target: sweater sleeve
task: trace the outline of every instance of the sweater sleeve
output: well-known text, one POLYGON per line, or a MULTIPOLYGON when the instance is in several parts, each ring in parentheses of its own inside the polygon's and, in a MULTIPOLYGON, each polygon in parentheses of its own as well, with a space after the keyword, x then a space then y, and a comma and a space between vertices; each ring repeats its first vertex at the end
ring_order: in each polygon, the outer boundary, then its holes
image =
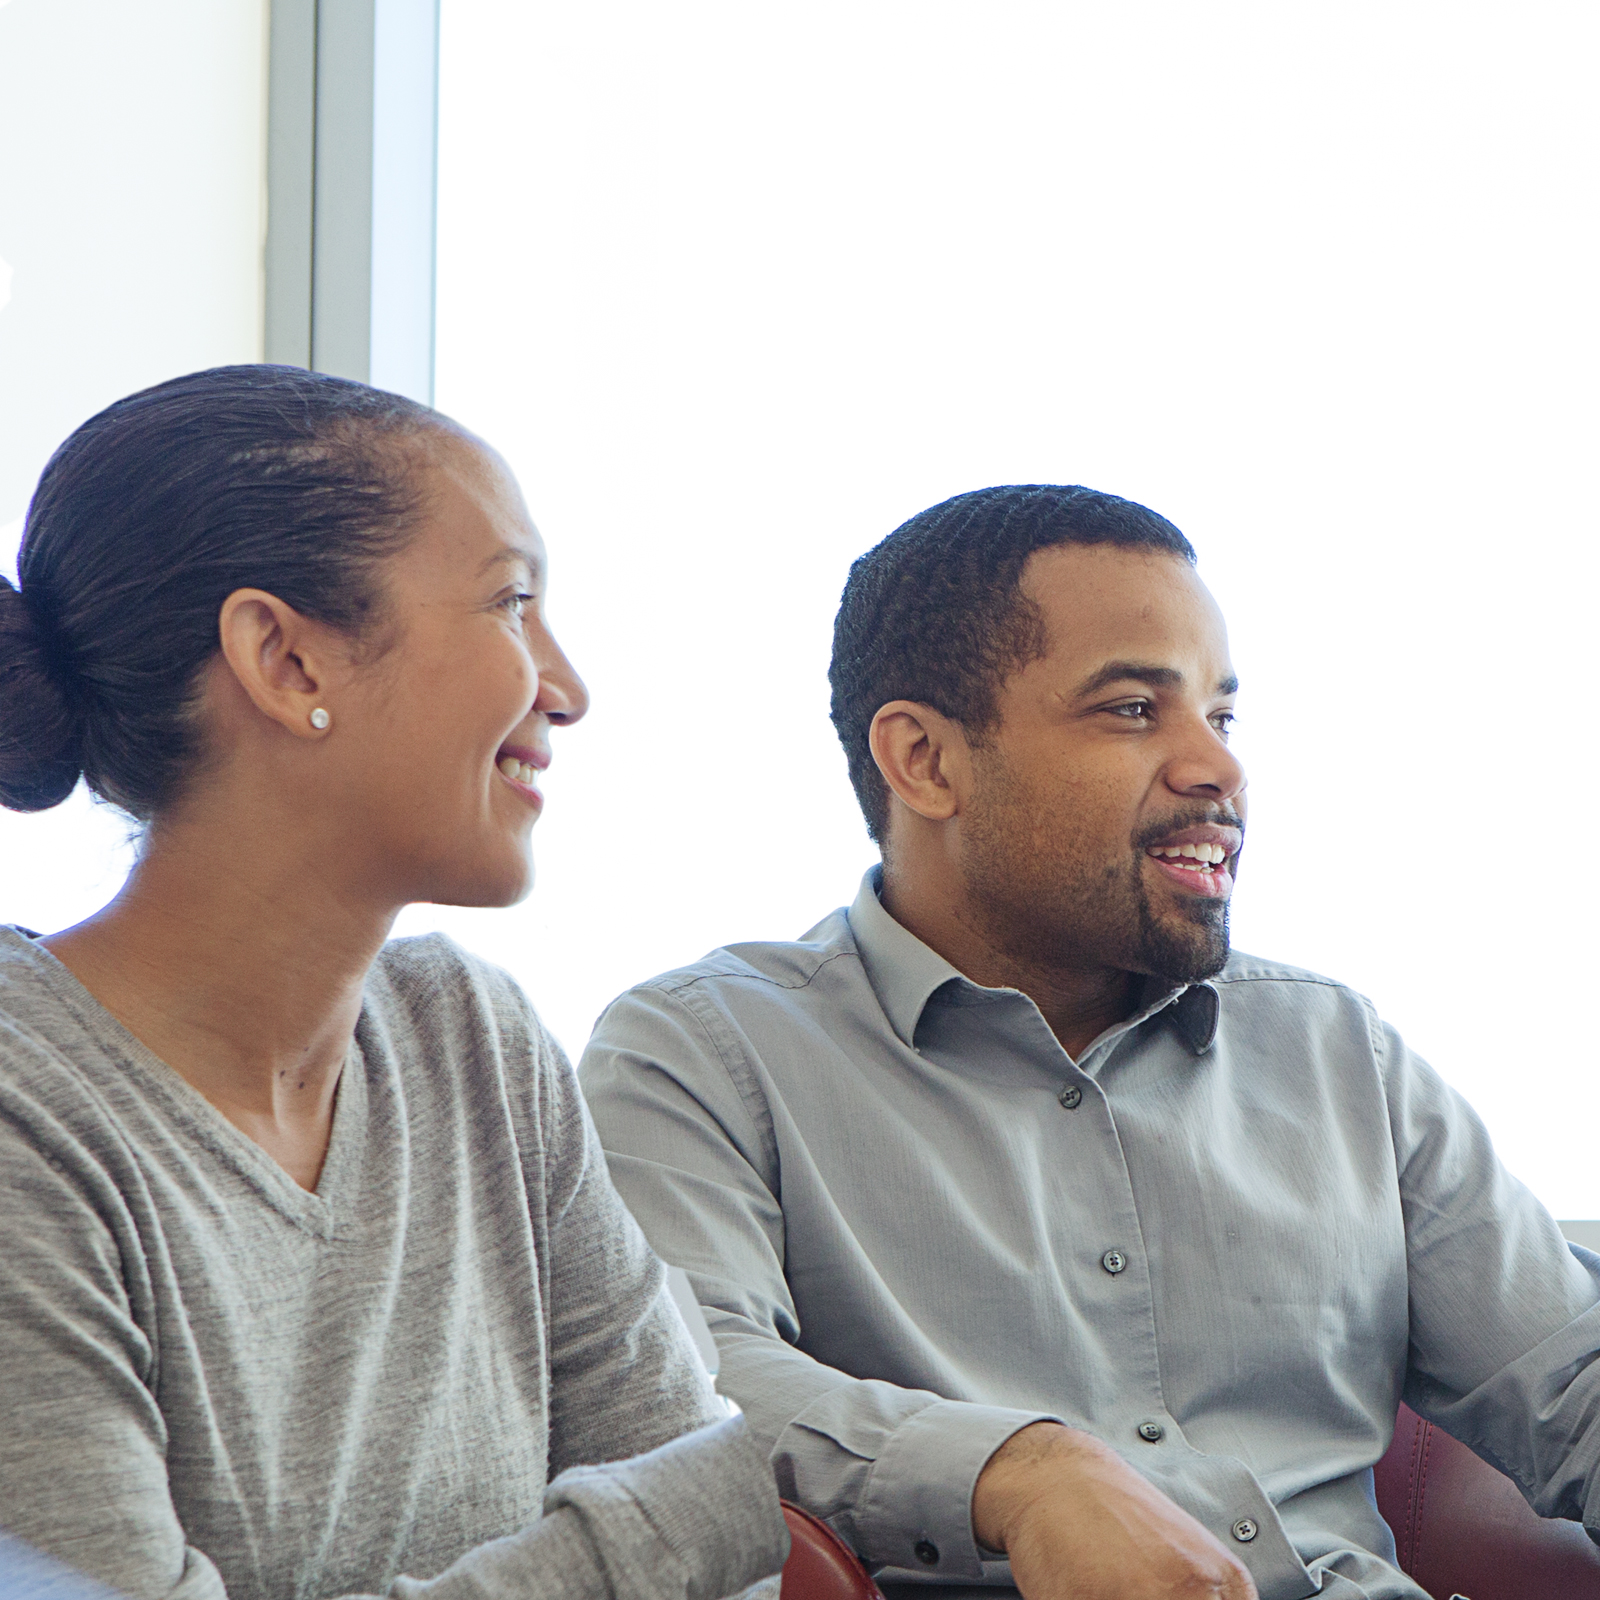
POLYGON ((189 1547, 171 1501, 166 1471, 167 1429, 153 1390, 159 1366, 147 1273, 135 1226, 113 1182, 41 1101, 0 1077, 0 1482, 0 1522, 6 1531, 53 1557, 136 1596, 210 1597, 222 1594, 221 1580, 209 1559, 189 1547))
POLYGON ((542 1254, 551 1379, 550 1472, 640 1454, 726 1414, 667 1287, 665 1268, 614 1188, 603 1151, 572 1069, 556 1042, 542 1035, 540 1072, 542 1185, 529 1184, 534 1195, 543 1187, 546 1229, 542 1254))
MULTIPOLYGON (((670 1299, 658 1289, 662 1271, 611 1190, 585 1118, 554 1122, 556 1167, 582 1175, 560 1208, 552 1243, 559 1260, 552 1272, 552 1324, 560 1336, 552 1434, 569 1469, 547 1486, 540 1516, 516 1533, 467 1550, 437 1578, 396 1577, 386 1592, 394 1600, 717 1600, 780 1569, 788 1537, 765 1461, 740 1418, 724 1418, 670 1299), (602 1315, 603 1278, 582 1291, 583 1273, 625 1263, 615 1319, 602 1315), (634 1350, 641 1358, 637 1376, 622 1365, 634 1350)), ((161 1366, 142 1242, 114 1181, 39 1100, 0 1080, 0 1527, 57 1560, 138 1600, 226 1600, 224 1582, 209 1555, 189 1543, 166 1477, 167 1431, 157 1397, 161 1366)))
POLYGON ((665 1596, 718 1600, 780 1572, 790 1543, 771 1469, 746 1424, 718 1397, 668 1288, 665 1269, 613 1186, 595 1128, 569 1061, 517 991, 513 997, 531 1034, 537 1061, 538 1135, 527 1155, 530 1198, 542 1208, 540 1261, 550 1369, 549 1460, 552 1476, 539 1522, 521 1533, 475 1550, 430 1583, 396 1582, 394 1600, 482 1600, 486 1596, 635 1600, 665 1596))
POLYGON ((549 1485, 542 1519, 524 1532, 477 1548, 431 1582, 397 1579, 390 1600, 661 1600, 665 1596, 718 1600, 778 1570, 787 1554, 788 1537, 763 1455, 741 1418, 733 1417, 674 1440, 642 1456, 609 1465, 571 1468, 549 1485))

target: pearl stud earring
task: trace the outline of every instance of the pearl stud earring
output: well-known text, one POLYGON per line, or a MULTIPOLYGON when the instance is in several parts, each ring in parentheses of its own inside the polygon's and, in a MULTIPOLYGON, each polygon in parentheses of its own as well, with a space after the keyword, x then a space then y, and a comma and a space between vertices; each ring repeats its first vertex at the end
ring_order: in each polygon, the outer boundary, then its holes
POLYGON ((325 730, 330 726, 331 718, 327 710, 318 706, 311 711, 309 718, 312 727, 320 731, 325 730))

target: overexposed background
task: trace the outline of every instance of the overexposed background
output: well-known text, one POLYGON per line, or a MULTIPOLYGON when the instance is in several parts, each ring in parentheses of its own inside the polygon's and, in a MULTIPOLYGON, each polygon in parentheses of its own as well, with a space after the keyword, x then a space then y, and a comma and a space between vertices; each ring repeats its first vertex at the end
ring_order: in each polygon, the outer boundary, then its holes
POLYGON ((1591 5, 952 4, 942 0, 827 0, 803 7, 595 0, 583 6, 443 0, 438 401, 509 455, 553 553, 552 617, 595 694, 590 720, 557 738, 534 899, 512 913, 409 912, 409 926, 444 925, 514 969, 572 1050, 614 991, 729 939, 794 937, 852 892, 871 856, 826 714, 828 632, 849 561, 912 513, 958 490, 1010 480, 1084 482, 1148 502, 1185 528, 1232 623, 1254 818, 1236 908, 1237 943, 1357 983, 1487 1116, 1507 1161, 1562 1215, 1600 1217, 1600 1052, 1586 1002, 1598 949, 1587 892, 1568 881, 1555 838, 1581 822, 1598 770, 1588 692, 1596 554, 1597 102, 1592 90, 1600 16, 1591 5))
MULTIPOLYGON (((262 347, 262 248, 265 220, 264 112, 266 21, 265 0, 0 0, 0 571, 12 580, 26 502, 51 450, 78 424, 120 396, 180 373, 226 362, 260 360, 262 347)), ((115 814, 91 804, 82 786, 62 807, 29 817, 0 810, 0 919, 45 929, 68 925, 101 905, 118 886, 130 860, 127 828, 115 814)))
MULTIPOLYGON (((1589 4, 1298 7, 826 1, 798 10, 744 4, 443 0, 438 402, 508 454, 553 553, 552 619, 596 696, 589 720, 557 738, 534 899, 507 913, 414 907, 403 928, 443 927, 516 972, 574 1054, 604 1001, 630 983, 731 939, 792 937, 844 900, 872 857, 826 716, 828 632, 849 561, 922 506, 987 482, 1081 481, 1151 503, 1189 533, 1233 627, 1253 824, 1235 912, 1239 945, 1355 982, 1480 1107, 1508 1161, 1561 1216, 1600 1217, 1600 1053, 1586 1015, 1598 942, 1585 894, 1549 855, 1560 827, 1578 830, 1597 768, 1586 689, 1595 556, 1596 172, 1600 123, 1591 81, 1600 17, 1589 4)), ((0 823, 5 917, 60 926, 115 887, 114 826, 77 809, 0 823)), ((233 323, 198 311, 144 368, 50 425, 49 443, 115 392, 234 353, 233 323)), ((168 244, 145 216, 117 224, 99 262, 102 311, 168 244)), ((16 0, 0 12, 0 53, 15 18, 115 9, 72 0, 16 0)), ((18 269, 0 353, 29 290, 17 231, 0 215, 0 253, 18 269)), ((146 335, 133 312, 82 335, 96 350, 146 335)), ((77 174, 117 194, 118 154, 77 174)))

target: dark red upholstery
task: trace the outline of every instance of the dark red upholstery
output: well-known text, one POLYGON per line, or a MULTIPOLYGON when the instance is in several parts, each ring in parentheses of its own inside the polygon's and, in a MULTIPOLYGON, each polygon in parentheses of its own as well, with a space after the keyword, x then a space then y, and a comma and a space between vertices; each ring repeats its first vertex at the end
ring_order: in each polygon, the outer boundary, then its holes
POLYGON ((1600 1551, 1577 1523, 1542 1519, 1531 1510, 1513 1483, 1458 1442, 1402 1405, 1393 1444, 1375 1472, 1378 1505, 1395 1534, 1401 1568, 1437 1600, 1447 1600, 1458 1593, 1472 1600, 1600 1600, 1600 1551))
POLYGON ((785 1501, 782 1508, 791 1533, 791 1551, 782 1572, 781 1600, 883 1600, 883 1596, 858 1558, 823 1522, 785 1501))
MULTIPOLYGON (((1542 1519, 1530 1509, 1513 1483, 1458 1442, 1402 1405, 1392 1446, 1375 1471, 1377 1503, 1395 1533, 1400 1567, 1437 1600, 1463 1595, 1472 1600, 1600 1600, 1600 1551, 1577 1523, 1542 1519)), ((781 1600, 882 1600, 882 1595, 856 1556, 822 1522, 787 1502, 783 1506, 793 1545, 783 1571, 781 1600)))

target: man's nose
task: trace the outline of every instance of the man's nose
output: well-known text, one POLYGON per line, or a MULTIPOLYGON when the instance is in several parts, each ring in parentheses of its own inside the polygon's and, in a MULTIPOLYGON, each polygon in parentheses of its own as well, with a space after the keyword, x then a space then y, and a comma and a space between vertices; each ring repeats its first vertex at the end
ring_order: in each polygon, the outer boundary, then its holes
POLYGON ((1247 780, 1243 765, 1227 744, 1221 732, 1207 719, 1188 729, 1180 747, 1169 762, 1166 774, 1167 785, 1176 793, 1227 802, 1233 800, 1245 790, 1247 780))

